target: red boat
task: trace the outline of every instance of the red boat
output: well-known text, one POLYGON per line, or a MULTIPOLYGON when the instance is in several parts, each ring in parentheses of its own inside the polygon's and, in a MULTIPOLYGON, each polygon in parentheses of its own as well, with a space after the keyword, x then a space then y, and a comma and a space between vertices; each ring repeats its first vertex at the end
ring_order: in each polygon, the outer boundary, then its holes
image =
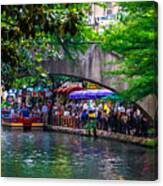
POLYGON ((29 118, 22 117, 18 116, 20 117, 6 117, 2 116, 2 126, 18 127, 42 127, 45 125, 41 122, 41 118, 39 117, 27 117, 29 118))

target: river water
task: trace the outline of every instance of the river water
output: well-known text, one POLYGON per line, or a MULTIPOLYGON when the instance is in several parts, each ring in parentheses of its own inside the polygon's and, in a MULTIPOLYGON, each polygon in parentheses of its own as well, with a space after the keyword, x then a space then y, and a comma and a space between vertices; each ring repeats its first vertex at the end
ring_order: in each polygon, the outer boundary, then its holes
POLYGON ((2 176, 9 177, 33 177, 56 178, 95 179, 109 179, 113 180, 117 179, 140 180, 152 180, 156 177, 155 155, 154 150, 130 144, 127 144, 111 140, 97 139, 75 135, 51 132, 35 131, 27 132, 23 132, 20 130, 5 131, 1 134, 2 143, 1 158, 1 168, 2 176))

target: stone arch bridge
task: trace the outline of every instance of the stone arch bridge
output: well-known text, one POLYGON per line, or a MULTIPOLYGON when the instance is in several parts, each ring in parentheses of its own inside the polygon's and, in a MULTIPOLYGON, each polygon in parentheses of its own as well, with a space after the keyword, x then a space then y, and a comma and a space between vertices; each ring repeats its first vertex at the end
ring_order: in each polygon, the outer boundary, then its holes
MULTIPOLYGON (((56 60, 44 61, 41 65, 47 70, 49 74, 71 76, 80 78, 96 83, 102 86, 110 89, 116 92, 118 92, 127 88, 127 83, 119 81, 121 77, 105 75, 105 71, 114 70, 118 68, 118 66, 116 63, 112 64, 106 63, 110 61, 117 62, 115 61, 119 58, 118 55, 111 53, 107 53, 100 50, 96 45, 92 45, 87 51, 85 54, 79 56, 79 60, 71 62, 69 61, 54 61, 56 60)), ((148 115, 151 120, 154 120, 157 108, 156 104, 158 99, 153 96, 154 95, 150 95, 136 103, 138 107, 142 110, 148 115)))

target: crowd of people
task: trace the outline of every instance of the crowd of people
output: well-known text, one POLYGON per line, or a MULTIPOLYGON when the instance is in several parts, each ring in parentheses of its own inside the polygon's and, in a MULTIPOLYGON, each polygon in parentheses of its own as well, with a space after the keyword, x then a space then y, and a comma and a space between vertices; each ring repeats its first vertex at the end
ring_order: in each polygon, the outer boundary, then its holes
POLYGON ((52 111, 54 117, 58 115, 59 116, 75 116, 79 122, 76 123, 77 127, 80 128, 90 128, 88 124, 90 120, 94 120, 95 124, 92 128, 96 127, 95 128, 100 130, 104 130, 110 132, 117 132, 126 134, 130 135, 143 136, 147 137, 148 135, 148 130, 150 126, 150 124, 148 120, 139 109, 131 105, 125 108, 122 103, 115 104, 115 105, 106 102, 98 103, 97 105, 96 101, 82 101, 79 103, 75 103, 71 102, 64 105, 61 105, 57 106, 57 104, 54 105, 52 111))
POLYGON ((125 104, 123 102, 119 102, 113 103, 108 101, 92 100, 70 100, 66 99, 61 102, 60 100, 48 98, 44 99, 38 99, 37 97, 37 102, 32 101, 33 99, 32 97, 27 104, 27 99, 22 100, 22 102, 18 102, 17 98, 9 97, 9 99, 5 101, 10 103, 2 107, 2 117, 5 117, 5 113, 8 113, 10 118, 19 117, 35 117, 40 118, 40 121, 46 124, 55 125, 62 125, 62 123, 55 123, 55 118, 67 117, 71 117, 75 118, 76 124, 75 128, 84 128, 88 129, 89 134, 91 128, 96 134, 96 130, 102 130, 110 132, 127 134, 131 135, 148 137, 148 130, 150 127, 149 121, 145 115, 138 108, 133 105, 125 104))

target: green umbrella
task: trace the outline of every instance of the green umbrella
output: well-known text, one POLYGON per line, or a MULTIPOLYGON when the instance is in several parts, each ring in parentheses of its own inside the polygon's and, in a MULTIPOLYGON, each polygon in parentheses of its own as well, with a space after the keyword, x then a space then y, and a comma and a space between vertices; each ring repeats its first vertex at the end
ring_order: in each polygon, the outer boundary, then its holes
POLYGON ((34 88, 34 90, 35 92, 44 91, 44 88, 42 86, 38 86, 34 88))
POLYGON ((109 95, 101 98, 101 100, 107 100, 105 101, 109 100, 114 101, 118 101, 123 100, 122 96, 115 94, 111 94, 113 95, 109 95))

